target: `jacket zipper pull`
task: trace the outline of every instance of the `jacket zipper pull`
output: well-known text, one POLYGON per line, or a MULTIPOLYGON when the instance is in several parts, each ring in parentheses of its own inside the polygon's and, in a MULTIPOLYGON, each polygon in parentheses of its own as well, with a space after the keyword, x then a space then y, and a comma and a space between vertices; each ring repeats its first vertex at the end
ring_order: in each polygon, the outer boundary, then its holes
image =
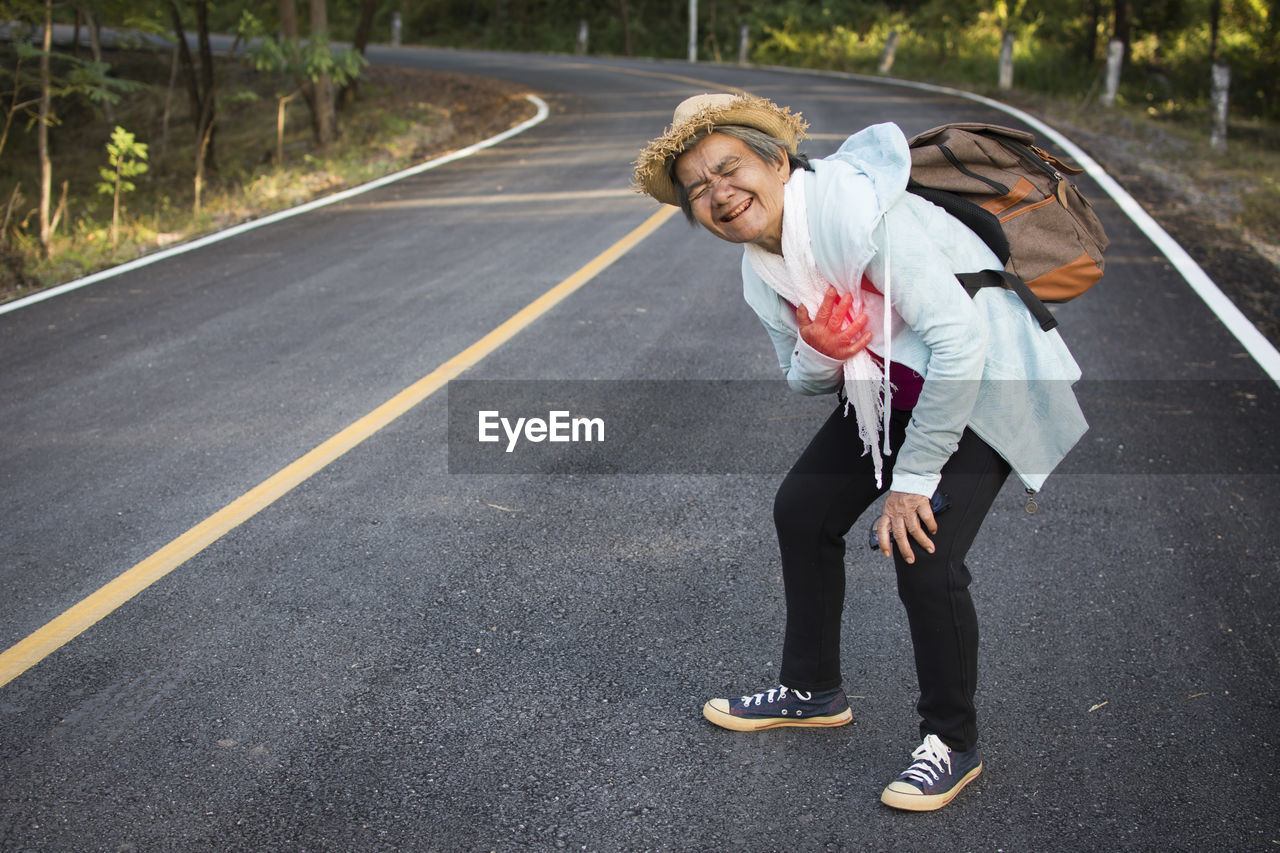
POLYGON ((1025 511, 1029 514, 1035 514, 1038 510, 1038 505, 1035 499, 1036 491, 1030 488, 1025 489, 1027 496, 1027 500, 1025 506, 1025 511))

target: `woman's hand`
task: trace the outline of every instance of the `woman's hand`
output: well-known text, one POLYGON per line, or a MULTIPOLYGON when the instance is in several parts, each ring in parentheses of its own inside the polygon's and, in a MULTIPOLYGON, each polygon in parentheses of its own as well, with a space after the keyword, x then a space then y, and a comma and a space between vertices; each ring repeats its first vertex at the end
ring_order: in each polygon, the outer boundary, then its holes
POLYGON ((833 286, 828 288, 815 316, 811 318, 806 308, 802 305, 797 308, 797 319, 801 336, 809 346, 826 356, 843 361, 861 351, 868 345, 872 337, 871 331, 863 331, 869 321, 865 313, 860 313, 850 321, 849 315, 854 299, 852 294, 838 294, 833 286))
POLYGON ((896 542, 900 553, 908 564, 914 563, 915 557, 910 545, 912 538, 929 553, 934 553, 934 545, 928 536, 937 533, 937 526, 930 504, 930 499, 921 495, 890 491, 884 505, 881 517, 876 523, 880 552, 887 557, 892 557, 892 545, 896 542))

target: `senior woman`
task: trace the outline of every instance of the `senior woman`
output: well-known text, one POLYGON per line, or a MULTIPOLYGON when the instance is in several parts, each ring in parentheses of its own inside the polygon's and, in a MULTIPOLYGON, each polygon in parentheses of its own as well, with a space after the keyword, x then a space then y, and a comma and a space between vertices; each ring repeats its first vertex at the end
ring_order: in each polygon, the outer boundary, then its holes
POLYGON ((714 93, 680 103, 666 132, 648 145, 636 162, 637 189, 676 207, 716 237, 745 246, 741 270, 745 297, 766 328, 790 387, 804 394, 839 394, 838 405, 783 481, 774 503, 787 609, 779 687, 706 703, 702 713, 714 724, 743 732, 782 726, 839 727, 853 718, 841 681, 840 636, 845 589, 843 536, 878 497, 889 492, 873 529, 879 551, 894 560, 900 598, 907 612, 918 680, 921 742, 906 769, 882 791, 881 801, 896 808, 921 811, 942 808, 982 771, 975 706, 978 630, 965 555, 1011 470, 1034 491, 1087 428, 1070 386, 1081 374, 1057 332, 1043 332, 1014 293, 988 287, 970 299, 954 274, 1002 266, 978 237, 942 210, 906 191, 910 162, 907 140, 894 124, 874 125, 852 136, 830 157, 811 161, 796 152, 806 126, 799 116, 763 98, 714 93))

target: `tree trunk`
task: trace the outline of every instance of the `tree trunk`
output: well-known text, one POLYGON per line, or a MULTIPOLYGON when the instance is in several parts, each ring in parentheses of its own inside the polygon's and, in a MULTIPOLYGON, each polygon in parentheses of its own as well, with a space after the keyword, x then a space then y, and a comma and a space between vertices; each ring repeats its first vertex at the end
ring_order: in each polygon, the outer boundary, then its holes
MULTIPOLYGON (((361 56, 365 55, 372 27, 372 22, 379 0, 363 0, 361 15, 356 32, 353 47, 361 56)), ((339 108, 346 105, 357 93, 358 83, 358 77, 354 77, 341 88, 337 99, 339 108)))
POLYGON ((192 119, 196 121, 201 111, 200 95, 198 81, 194 66, 194 62, 187 43, 179 9, 175 0, 170 0, 169 4, 175 36, 175 48, 178 52, 186 85, 192 119))
POLYGON ((200 138, 205 140, 203 151, 205 170, 212 175, 217 172, 215 149, 216 127, 216 92, 214 58, 212 53, 208 18, 209 0, 197 0, 195 6, 198 25, 198 34, 201 62, 201 73, 204 95, 204 107, 199 132, 200 138))
POLYGON ((710 0, 710 13, 708 17, 707 35, 705 39, 711 50, 715 62, 720 63, 722 60, 718 46, 718 39, 716 33, 716 4, 715 0, 710 0))
POLYGON ((22 57, 17 57, 12 71, 13 85, 12 98, 5 115, 3 128, 0 132, 0 154, 2 154, 7 142, 7 138, 18 110, 39 102, 39 98, 19 102, 18 98, 23 88, 21 84, 22 64, 22 57))
MULTIPOLYGON (((94 14, 92 10, 87 8, 83 10, 86 21, 90 39, 91 53, 95 62, 102 63, 101 31, 101 22, 94 14)), ((114 125, 115 121, 114 110, 110 101, 105 99, 102 103, 103 112, 108 122, 114 125)))
POLYGON ((358 24, 353 45, 354 49, 363 56, 365 53, 371 32, 373 19, 378 6, 379 0, 363 0, 360 20, 358 24))
MULTIPOLYGON (((315 105, 316 140, 319 147, 323 149, 333 142, 336 137, 336 121, 334 109, 334 95, 332 79, 326 71, 320 74, 315 81, 314 97, 315 105)), ((313 45, 328 44, 326 0, 310 0, 310 22, 313 45)))
POLYGON ((197 151, 197 171, 202 173, 206 167, 211 172, 215 170, 209 124, 216 119, 213 100, 215 94, 212 88, 213 75, 211 49, 206 57, 205 51, 208 47, 207 9, 205 0, 197 0, 197 14, 203 34, 199 36, 201 43, 201 59, 208 62, 208 67, 198 69, 189 47, 176 0, 170 0, 169 4, 180 61, 188 94, 197 151), (203 144, 207 138, 209 142, 208 148, 203 144))
MULTIPOLYGON (((291 40, 295 49, 300 35, 296 4, 296 0, 278 0, 278 7, 281 20, 281 35, 286 41, 291 40)), ((317 110, 314 83, 302 75, 298 75, 297 80, 302 97, 307 106, 311 122, 313 134, 318 138, 319 130, 316 115, 317 110)))
POLYGON ((1211 34, 1210 47, 1210 64, 1218 62, 1219 33, 1222 5, 1221 0, 1211 0, 1210 7, 1210 30, 1211 34))
POLYGON ((179 64, 179 51, 175 44, 171 61, 170 74, 163 107, 162 115, 160 140, 157 153, 153 161, 157 167, 163 162, 167 149, 173 92, 176 83, 179 64))
MULTIPOLYGON (((1280 74, 1280 62, 1276 61, 1280 53, 1280 0, 1272 0, 1267 4, 1268 12, 1268 25, 1266 47, 1260 54, 1264 57, 1263 68, 1268 70, 1269 79, 1276 79, 1280 74)), ((1275 109, 1276 95, 1273 86, 1269 91, 1264 87, 1262 97, 1265 108, 1269 111, 1275 109)))
POLYGON ((213 143, 216 115, 216 94, 207 16, 207 0, 195 0, 202 68, 197 69, 187 43, 179 9, 176 0, 170 0, 169 4, 180 58, 186 80, 195 131, 194 196, 193 207, 196 213, 200 213, 206 174, 216 173, 213 143))
POLYGON ((278 99, 277 128, 276 168, 280 169, 283 165, 284 149, 284 136, 286 121, 286 108, 289 101, 301 94, 301 90, 299 89, 278 99))
POLYGON ((123 157, 119 155, 116 159, 115 180, 115 184, 113 198, 113 212, 111 234, 113 252, 118 248, 119 203, 120 199, 121 169, 123 157))
POLYGON ((1128 0, 1115 0, 1113 23, 1113 39, 1120 41, 1123 45, 1123 63, 1127 65, 1130 59, 1131 30, 1128 12, 1128 0))
POLYGON ((296 6, 295 0, 279 0, 278 6, 281 23, 281 30, 283 38, 297 38, 299 34, 296 6))
POLYGON ((12 213, 20 198, 21 181, 16 181, 8 202, 6 206, 2 224, 0 224, 0 245, 7 246, 9 241, 10 224, 12 220, 12 213))
POLYGON ((632 47, 630 29, 629 0, 619 0, 620 13, 622 29, 623 41, 624 55, 629 57, 632 56, 632 47))
POLYGON ((50 255, 52 235, 50 212, 52 178, 48 139, 48 124, 51 106, 50 55, 52 48, 52 0, 45 0, 44 30, 42 43, 43 51, 40 60, 40 85, 41 91, 38 122, 38 152, 40 168, 39 237, 42 257, 47 259, 50 255))
POLYGON ((1087 62, 1091 65, 1098 59, 1098 30, 1102 20, 1103 10, 1100 0, 1087 0, 1087 14, 1086 18, 1089 23, 1084 46, 1084 54, 1087 62))

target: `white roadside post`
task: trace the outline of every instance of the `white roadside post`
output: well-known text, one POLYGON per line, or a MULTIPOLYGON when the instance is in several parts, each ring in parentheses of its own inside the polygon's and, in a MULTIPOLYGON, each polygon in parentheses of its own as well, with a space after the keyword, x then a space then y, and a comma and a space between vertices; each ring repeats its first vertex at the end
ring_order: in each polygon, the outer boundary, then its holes
POLYGON ((746 24, 742 24, 739 31, 738 60, 739 65, 748 65, 749 43, 749 26, 746 24))
POLYGON ((585 56, 587 52, 588 38, 589 31, 588 28, 588 23, 586 19, 580 19, 577 36, 576 51, 576 55, 581 56, 585 56))
POLYGON ((1104 106, 1111 107, 1115 105, 1117 94, 1124 49, 1124 43, 1118 40, 1112 40, 1108 45, 1105 86, 1101 101, 1104 106))
POLYGON ((689 25, 688 48, 688 61, 693 63, 697 61, 697 0, 689 0, 689 25))
POLYGON ((1013 86, 1013 76, 1014 68, 1013 63, 1014 41, 1014 35, 1008 31, 1003 34, 999 58, 998 86, 1000 90, 1005 91, 1011 90, 1013 86))
POLYGON ((1220 61, 1213 63, 1211 96, 1213 120, 1210 141, 1211 147, 1214 151, 1223 152, 1227 149, 1230 68, 1226 63, 1220 61))
POLYGON ((894 62, 899 36, 898 30, 892 30, 888 35, 878 66, 878 73, 887 75, 890 71, 894 62))

